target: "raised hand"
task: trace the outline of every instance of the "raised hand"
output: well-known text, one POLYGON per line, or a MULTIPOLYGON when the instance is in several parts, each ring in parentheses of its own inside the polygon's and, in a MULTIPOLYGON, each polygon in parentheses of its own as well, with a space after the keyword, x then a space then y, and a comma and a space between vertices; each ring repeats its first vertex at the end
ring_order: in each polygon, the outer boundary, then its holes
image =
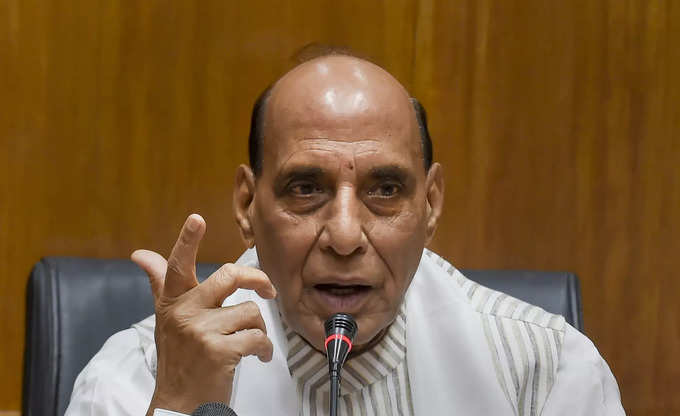
POLYGON ((138 250, 132 253, 131 259, 145 271, 149 277, 154 299, 156 320, 155 337, 158 364, 155 391, 147 415, 151 415, 156 407, 190 414, 200 403, 215 401, 228 403, 231 396, 235 369, 241 358, 250 355, 256 355, 263 362, 271 361, 273 346, 266 334, 266 328, 258 307, 252 301, 228 307, 221 307, 223 300, 239 288, 254 289, 261 297, 270 299, 276 297, 276 291, 266 274, 258 269, 230 264, 225 264, 201 284, 197 282, 195 264, 199 244, 206 230, 205 220, 197 214, 192 214, 187 219, 167 262, 160 254, 146 250, 138 250))

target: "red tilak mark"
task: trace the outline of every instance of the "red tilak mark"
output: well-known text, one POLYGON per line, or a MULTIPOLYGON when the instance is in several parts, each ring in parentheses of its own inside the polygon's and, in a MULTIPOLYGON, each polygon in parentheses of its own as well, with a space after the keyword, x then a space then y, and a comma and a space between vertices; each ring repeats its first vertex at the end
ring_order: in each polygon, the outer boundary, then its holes
POLYGON ((352 343, 350 339, 346 336, 341 334, 333 334, 329 336, 328 336, 326 340, 325 341, 325 346, 326 350, 328 348, 327 346, 329 342, 336 339, 340 339, 340 340, 345 342, 349 345, 349 349, 348 352, 351 351, 352 347, 352 343))

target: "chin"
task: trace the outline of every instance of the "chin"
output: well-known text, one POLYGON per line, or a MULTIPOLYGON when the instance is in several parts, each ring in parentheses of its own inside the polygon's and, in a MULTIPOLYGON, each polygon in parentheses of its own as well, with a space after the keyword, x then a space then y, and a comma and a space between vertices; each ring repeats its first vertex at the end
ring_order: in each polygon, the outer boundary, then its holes
POLYGON ((325 353, 325 333, 323 328, 318 329, 312 332, 304 334, 300 333, 299 335, 303 338, 314 348, 321 352, 325 353))
POLYGON ((380 335, 387 326, 389 326, 389 322, 384 325, 376 325, 372 323, 364 323, 360 318, 357 322, 358 328, 357 336, 354 343, 356 346, 360 346, 370 344, 376 337, 380 335))
MULTIPOLYGON (((325 347, 324 342, 326 337, 324 328, 325 316, 315 314, 311 315, 307 314, 301 315, 295 314, 284 319, 291 329, 297 333, 304 339, 314 348, 325 353, 325 347)), ((355 319, 357 323, 358 329, 357 335, 354 341, 354 345, 358 348, 362 346, 371 344, 376 338, 382 334, 395 318, 398 311, 392 313, 384 313, 372 314, 369 316, 362 316, 362 314, 351 314, 355 319), (381 319, 376 320, 377 316, 381 319)))

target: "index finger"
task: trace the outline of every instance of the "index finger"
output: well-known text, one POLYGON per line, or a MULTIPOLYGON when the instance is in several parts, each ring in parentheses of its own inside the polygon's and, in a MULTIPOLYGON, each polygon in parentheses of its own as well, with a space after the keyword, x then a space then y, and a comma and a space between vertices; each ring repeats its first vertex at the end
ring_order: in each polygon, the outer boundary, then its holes
POLYGON ((196 291, 201 299, 204 306, 213 307, 217 307, 221 306, 225 299, 232 294, 239 288, 255 290, 258 295, 266 299, 272 299, 276 297, 276 290, 267 275, 261 270, 251 267, 233 264, 225 264, 216 271, 197 288, 196 291))
POLYGON ((200 242, 205 232, 206 226, 204 219, 199 214, 191 214, 184 223, 177 240, 168 259, 167 268, 163 290, 163 296, 176 297, 181 295, 198 285, 195 272, 195 266, 197 253, 200 242))

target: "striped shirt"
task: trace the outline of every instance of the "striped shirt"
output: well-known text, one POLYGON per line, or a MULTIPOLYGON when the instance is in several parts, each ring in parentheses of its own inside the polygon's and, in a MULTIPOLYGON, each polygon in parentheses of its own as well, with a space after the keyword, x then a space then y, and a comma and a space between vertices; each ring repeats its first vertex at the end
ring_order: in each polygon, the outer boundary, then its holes
MULTIPOLYGON (((406 327, 406 317, 405 310, 403 306, 381 341, 369 350, 347 360, 343 367, 340 399, 338 403, 338 415, 380 415, 413 415, 413 408, 407 368, 405 335, 406 327)), ((327 415, 329 410, 329 395, 330 385, 327 359, 325 355, 312 347, 297 334, 284 325, 289 349, 287 360, 291 375, 296 382, 301 416, 327 415)))
POLYGON ((566 324, 562 316, 549 313, 538 307, 485 287, 465 277, 444 259, 429 250, 425 250, 425 254, 433 260, 435 264, 457 281, 460 288, 467 296, 470 303, 480 315, 485 336, 500 387, 517 416, 539 416, 555 382, 562 347, 566 324))
MULTIPOLYGON (((404 311, 386 338, 396 357, 379 346, 348 361, 353 369, 364 358, 365 364, 351 373, 344 370, 343 391, 351 396, 340 402, 341 414, 416 414, 422 416, 455 414, 469 416, 510 415, 523 416, 592 415, 625 416, 617 384, 608 366, 590 341, 560 317, 501 293, 483 287, 468 279, 442 258, 426 249, 404 302, 404 311), (371 373, 387 366, 393 371, 384 371, 380 389, 371 373), (408 343, 404 357, 405 317, 408 317, 408 343), (370 364, 383 360, 390 363, 398 366, 370 364), (369 352, 376 353, 380 358, 369 358, 369 352), (356 382, 363 377, 365 384, 356 382)), ((238 290, 224 302, 224 307, 252 301, 257 304, 269 330, 275 353, 270 363, 262 363, 255 357, 244 358, 239 365, 230 403, 239 415, 271 415, 328 414, 328 409, 318 386, 313 389, 315 382, 327 377, 325 358, 319 354, 309 356, 290 334, 288 338, 275 300, 264 300, 251 290, 238 290), (299 382, 300 398, 296 397, 299 382)), ((154 339, 155 319, 153 315, 109 339, 77 378, 66 415, 71 416, 139 415, 147 412, 154 391, 157 363, 156 345, 154 339)), ((255 249, 245 252, 238 263, 257 268, 255 249)), ((155 408, 154 414, 170 416, 177 413, 155 408)))

